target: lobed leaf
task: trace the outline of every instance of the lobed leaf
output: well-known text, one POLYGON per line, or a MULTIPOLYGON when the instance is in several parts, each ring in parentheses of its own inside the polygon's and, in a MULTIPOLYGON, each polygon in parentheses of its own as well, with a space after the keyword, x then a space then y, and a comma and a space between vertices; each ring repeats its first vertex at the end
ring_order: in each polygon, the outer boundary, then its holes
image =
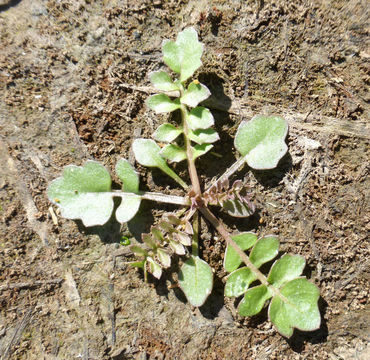
POLYGON ((167 123, 160 125, 154 133, 153 136, 154 139, 160 142, 170 143, 174 140, 183 132, 182 129, 178 128, 171 124, 167 123))
POLYGON ((248 122, 243 121, 240 125, 237 131, 234 143, 236 149, 244 156, 246 161, 251 168, 263 170, 266 169, 271 169, 276 167, 280 159, 284 156, 287 151, 287 146, 284 140, 288 131, 288 126, 285 120, 278 116, 267 116, 257 115, 248 122))
POLYGON ((111 178, 109 172, 102 165, 97 162, 89 160, 82 167, 73 165, 65 167, 61 176, 50 183, 47 190, 47 194, 51 202, 59 207, 63 217, 70 219, 81 219, 85 226, 103 225, 108 221, 112 213, 114 205, 111 193, 111 178))
POLYGON ((180 99, 180 102, 194 108, 195 107, 201 102, 208 98, 211 94, 208 88, 204 85, 196 81, 193 81, 188 87, 185 91, 183 95, 180 99))
POLYGON ((209 109, 206 108, 201 106, 197 106, 190 111, 187 120, 188 125, 191 130, 204 129, 206 129, 214 125, 214 119, 212 114, 209 109))
POLYGON ((165 173, 171 177, 180 184, 183 188, 187 189, 186 183, 168 166, 166 162, 160 154, 161 149, 153 140, 147 139, 135 139, 132 147, 137 162, 144 166, 153 167, 157 167, 161 169, 165 173))
POLYGON ((187 157, 185 149, 177 145, 171 144, 167 144, 169 145, 164 146, 160 152, 161 156, 166 159, 170 162, 180 162, 186 159, 187 157))
POLYGON ((164 91, 174 91, 179 90, 179 85, 173 82, 169 74, 164 71, 155 71, 157 72, 152 72, 149 76, 151 82, 156 89, 164 91))
MULTIPOLYGON (((224 269, 228 272, 232 272, 238 268, 242 262, 241 258, 239 256, 233 247, 227 246, 224 259, 224 269)), ((236 243, 242 251, 244 251, 252 247, 257 241, 257 235, 253 233, 249 232, 246 232, 235 235, 230 236, 236 243)))
POLYGON ((208 152, 209 151, 213 148, 213 145, 209 144, 198 144, 193 147, 192 146, 193 152, 193 156, 194 160, 200 156, 201 156, 208 152))
POLYGON ((203 45, 198 40, 198 35, 195 29, 190 26, 178 34, 176 42, 167 40, 163 42, 162 49, 164 62, 175 72, 180 74, 180 81, 183 82, 193 75, 194 72, 200 67, 202 63, 200 59, 203 51, 203 45))
POLYGON ((241 295, 246 292, 249 286, 252 282, 256 280, 256 275, 247 267, 243 267, 234 271, 228 276, 225 287, 225 295, 229 297, 237 297, 241 295))
POLYGON ((277 256, 279 247, 279 241, 276 237, 272 236, 268 236, 260 239, 257 242, 254 246, 249 256, 252 263, 258 268, 265 263, 273 259, 277 256))
POLYGON ((180 108, 180 104, 179 99, 171 100, 167 95, 163 94, 158 94, 156 95, 150 96, 147 100, 147 104, 149 108, 153 110, 157 113, 160 113, 171 112, 180 108))
POLYGON ((265 285, 259 285, 247 290, 243 298, 238 307, 238 311, 241 316, 252 316, 258 314, 262 309, 265 303, 268 299, 272 297, 271 292, 265 285))
POLYGON ((280 290, 281 294, 285 299, 274 295, 269 307, 269 317, 272 322, 280 333, 289 338, 293 333, 293 327, 303 331, 312 331, 318 329, 321 321, 319 309, 318 310, 319 289, 305 278, 301 277, 293 280, 285 284, 280 290))
POLYGON ((213 287, 213 275, 211 267, 203 260, 196 256, 191 256, 182 266, 178 276, 180 288, 182 289, 191 305, 198 307, 204 304, 205 301, 211 292, 213 287))
POLYGON ((188 135, 190 139, 200 145, 206 143, 213 143, 219 140, 219 136, 217 132, 213 129, 209 128, 210 129, 199 129, 194 131, 190 130, 188 135))
POLYGON ((274 263, 270 270, 267 280, 276 287, 280 287, 284 283, 292 280, 295 278, 299 277, 302 273, 305 266, 305 260, 302 256, 298 255, 285 254, 278 260, 274 263))
MULTIPOLYGON (((118 176, 122 182, 122 190, 126 192, 139 193, 139 179, 138 175, 128 161, 124 159, 120 159, 116 165, 116 172, 118 176)), ((127 195, 121 195, 121 202, 120 206, 116 209, 116 218, 118 222, 122 223, 130 221, 136 214, 139 209, 141 202, 141 197, 137 196, 127 195)))

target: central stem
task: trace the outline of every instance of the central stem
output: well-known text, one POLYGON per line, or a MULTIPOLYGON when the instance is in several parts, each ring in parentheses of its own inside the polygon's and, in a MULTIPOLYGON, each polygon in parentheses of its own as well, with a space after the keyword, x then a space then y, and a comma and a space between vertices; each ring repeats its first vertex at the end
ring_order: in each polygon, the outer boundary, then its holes
POLYGON ((189 174, 193 188, 195 194, 201 196, 201 190, 197 172, 194 161, 193 150, 191 146, 191 142, 188 135, 189 134, 189 130, 187 121, 188 115, 188 111, 185 105, 183 104, 182 103, 180 110, 181 108, 182 119, 182 123, 184 134, 184 138, 187 157, 189 174))

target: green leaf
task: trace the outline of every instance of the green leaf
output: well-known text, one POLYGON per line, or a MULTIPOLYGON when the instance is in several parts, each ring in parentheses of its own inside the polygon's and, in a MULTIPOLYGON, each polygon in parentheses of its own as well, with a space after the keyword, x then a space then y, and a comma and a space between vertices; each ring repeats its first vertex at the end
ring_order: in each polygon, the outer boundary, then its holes
POLYGON ((160 142, 170 143, 174 140, 183 132, 182 129, 178 128, 171 124, 167 123, 160 125, 154 133, 153 136, 154 139, 160 142))
POLYGON ((209 128, 210 129, 200 129, 193 131, 189 130, 189 138, 193 141, 199 144, 208 143, 213 143, 219 140, 219 136, 217 132, 213 129, 209 128))
POLYGON ((64 168, 62 176, 51 182, 47 190, 49 200, 59 207, 63 217, 70 219, 81 219, 85 226, 103 225, 108 221, 112 213, 114 205, 111 192, 111 178, 109 173, 100 163, 93 161, 87 161, 82 167, 71 165, 64 168))
POLYGON ((234 271, 228 276, 225 287, 225 295, 229 297, 237 297, 241 295, 246 292, 249 286, 256 278, 255 274, 247 267, 243 267, 234 271))
MULTIPOLYGON (((122 182, 122 190, 126 192, 138 193, 139 189, 139 179, 138 175, 128 161, 124 159, 120 159, 116 165, 116 172, 118 176, 122 182)), ((116 218, 118 222, 122 223, 130 221, 136 214, 139 209, 141 202, 141 196, 121 195, 121 202, 120 206, 116 209, 116 218)))
POLYGON ((213 145, 209 144, 198 144, 193 147, 192 146, 193 152, 193 158, 194 160, 200 156, 204 155, 206 153, 212 149, 213 147, 213 145))
POLYGON ((142 240, 149 248, 153 249, 153 250, 157 248, 157 246, 156 242, 152 239, 151 235, 147 234, 142 234, 142 240))
POLYGON ((204 304, 205 301, 211 292, 213 287, 213 275, 211 267, 204 261, 197 256, 191 256, 182 266, 178 276, 180 288, 182 289, 191 305, 198 307, 204 304))
POLYGON ((179 255, 185 255, 186 252, 184 246, 176 240, 172 239, 169 239, 169 245, 174 252, 179 255))
POLYGON ((285 140, 288 130, 288 126, 285 120, 278 116, 267 116, 257 115, 248 122, 243 121, 240 125, 236 134, 234 145, 237 150, 244 156, 246 161, 251 168, 263 170, 266 169, 271 169, 276 167, 280 159, 284 156, 287 151, 287 147, 285 140))
POLYGON ((277 238, 273 236, 269 236, 259 239, 254 246, 250 254, 250 259, 253 264, 258 268, 263 264, 273 259, 277 256, 279 247, 279 242, 277 238))
POLYGON ((178 34, 176 42, 165 40, 162 45, 163 57, 164 62, 175 72, 180 74, 180 81, 183 82, 193 75, 193 74, 202 64, 200 59, 203 51, 203 45, 198 40, 198 36, 196 30, 191 26, 178 34))
POLYGON ((183 95, 180 99, 180 102, 187 105, 191 107, 195 107, 201 102, 208 98, 211 94, 209 90, 205 85, 201 84, 195 81, 191 83, 185 91, 183 95))
POLYGON ((244 217, 248 217, 252 215, 254 211, 255 210, 250 207, 250 203, 243 201, 243 202, 237 197, 236 196, 233 200, 229 199, 225 200, 221 202, 222 209, 232 216, 241 218, 244 217))
MULTIPOLYGON (((236 252, 233 247, 227 246, 224 259, 224 269, 228 272, 232 272, 238 268, 242 262, 241 258, 239 256, 236 252)), ((230 236, 236 243, 242 251, 244 251, 252 247, 256 243, 257 239, 257 235, 253 233, 249 232, 246 232, 235 235, 230 236)))
POLYGON ((283 336, 290 337, 293 333, 293 327, 303 331, 312 331, 319 328, 321 320, 320 313, 318 308, 319 290, 315 285, 311 283, 305 278, 301 277, 293 280, 285 284, 280 290, 281 293, 287 301, 284 300, 277 296, 274 296, 269 307, 269 317, 276 328, 283 336))
POLYGON ((155 72, 154 72, 149 75, 150 79, 151 82, 156 89, 164 91, 174 91, 179 90, 179 86, 175 83, 174 83, 169 75, 169 74, 164 71, 157 71, 155 72))
POLYGON ((186 159, 187 158, 185 149, 176 145, 172 144, 167 144, 169 145, 164 146, 160 152, 161 156, 166 159, 170 162, 180 162, 186 159))
POLYGON ((153 167, 157 167, 176 181, 185 189, 188 188, 187 184, 168 166, 166 162, 160 154, 161 149, 153 140, 147 139, 135 139, 132 147, 137 162, 144 166, 153 167))
POLYGON ((188 125, 191 130, 204 129, 206 129, 214 125, 214 119, 212 114, 209 109, 206 108, 201 106, 200 106, 193 108, 190 112, 187 121, 188 125))
POLYGON ((171 112, 175 110, 180 108, 180 104, 179 99, 171 100, 167 95, 163 94, 159 94, 151 96, 147 99, 147 104, 149 108, 153 110, 157 113, 160 113, 171 112))
POLYGON ((147 250, 141 247, 141 246, 136 245, 132 245, 131 244, 130 249, 135 255, 140 256, 144 256, 145 258, 149 255, 148 254, 147 250))
POLYGON ((250 289, 245 293, 244 297, 240 303, 238 307, 238 311, 241 316, 252 316, 258 314, 262 309, 266 301, 272 296, 269 289, 264 285, 260 285, 250 289))
POLYGON ((305 266, 305 260, 302 256, 298 255, 285 254, 278 260, 274 263, 271 269, 268 277, 268 281, 276 287, 280 287, 284 283, 292 280, 295 278, 299 277, 302 273, 305 266))
POLYGON ((126 159, 119 159, 116 165, 116 173, 121 181, 123 185, 122 190, 126 192, 138 193, 139 189, 139 177, 137 173, 126 159))

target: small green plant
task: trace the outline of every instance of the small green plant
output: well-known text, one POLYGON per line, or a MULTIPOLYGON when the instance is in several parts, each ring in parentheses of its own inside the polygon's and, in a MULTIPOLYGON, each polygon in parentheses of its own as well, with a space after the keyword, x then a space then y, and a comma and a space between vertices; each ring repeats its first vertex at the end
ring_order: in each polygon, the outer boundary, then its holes
MULTIPOLYGON (((153 139, 136 139, 133 143, 133 151, 137 162, 144 166, 158 168, 177 182, 185 191, 184 196, 172 196, 164 194, 139 191, 139 175, 125 158, 118 161, 115 171, 122 183, 122 190, 112 190, 110 173, 96 161, 88 161, 81 167, 72 165, 65 168, 62 175, 48 186, 48 198, 59 207, 63 217, 71 219, 81 219, 85 226, 103 225, 108 221, 114 210, 113 197, 121 197, 121 202, 115 212, 116 219, 121 223, 130 221, 139 210, 141 201, 146 200, 176 204, 183 208, 177 212, 165 215, 151 229, 150 234, 142 234, 142 244, 134 244, 129 247, 138 259, 132 265, 143 269, 145 280, 148 272, 159 279, 163 269, 170 267, 173 254, 187 257, 178 274, 179 285, 192 305, 197 307, 202 306, 213 289, 213 272, 209 264, 199 257, 199 214, 212 224, 225 241, 227 246, 224 258, 224 268, 229 274, 225 286, 225 295, 231 297, 243 297, 238 306, 239 315, 250 316, 259 313, 269 299, 269 318, 282 335, 290 337, 294 328, 309 331, 317 329, 320 325, 320 314, 318 309, 319 289, 301 275, 305 265, 304 257, 297 255, 285 254, 273 263, 267 275, 260 270, 262 265, 270 262, 279 255, 279 240, 274 236, 266 236, 260 239, 254 233, 246 232, 231 235, 211 210, 211 206, 218 206, 232 216, 247 217, 254 213, 254 208, 245 184, 239 180, 230 185, 229 178, 246 163, 253 169, 273 169, 288 150, 285 141, 288 129, 287 123, 279 116, 257 116, 249 121, 240 124, 235 137, 235 148, 242 155, 229 169, 206 189, 202 191, 195 164, 196 160, 210 150, 219 138, 218 133, 213 129, 214 119, 210 110, 199 104, 210 96, 210 92, 206 86, 190 78, 201 65, 203 46, 198 40, 197 32, 191 27, 179 33, 176 41, 163 41, 163 61, 178 77, 174 80, 166 71, 157 71, 150 75, 151 82, 162 93, 149 97, 146 104, 157 113, 166 113, 179 110, 181 114, 181 124, 164 123, 153 133, 153 139), (191 186, 187 185, 168 164, 187 160, 191 186), (168 96, 165 92, 178 93, 176 98, 168 96), (256 281, 260 284, 251 287, 256 281)), ((125 245, 130 243, 125 237, 125 245)))

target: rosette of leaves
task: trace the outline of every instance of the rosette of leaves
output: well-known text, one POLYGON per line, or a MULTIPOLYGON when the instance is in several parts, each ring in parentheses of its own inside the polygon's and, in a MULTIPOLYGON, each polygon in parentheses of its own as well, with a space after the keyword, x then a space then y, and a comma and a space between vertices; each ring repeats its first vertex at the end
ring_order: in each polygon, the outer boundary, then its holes
POLYGON ((251 249, 249 256, 250 261, 253 266, 241 266, 242 260, 232 247, 228 246, 225 254, 224 265, 225 270, 230 273, 227 278, 225 289, 225 295, 229 297, 243 297, 238 306, 238 311, 241 316, 252 316, 258 314, 270 299, 268 314, 271 321, 279 332, 289 338, 293 333, 294 328, 306 331, 316 330, 320 325, 320 315, 318 307, 319 291, 317 287, 301 275, 305 266, 305 259, 298 255, 285 254, 273 263, 266 278, 262 277, 256 270, 276 257, 279 251, 279 240, 274 236, 266 236, 258 240, 256 235, 252 233, 243 233, 233 239, 243 251, 251 249), (251 287, 249 286, 257 280, 263 283, 251 287))
POLYGON ((260 115, 241 123, 236 133, 234 145, 241 157, 206 190, 202 191, 194 161, 210 150, 219 137, 213 127, 214 121, 211 111, 200 104, 211 95, 206 86, 190 78, 201 65, 203 46, 198 40, 197 32, 192 28, 188 28, 178 34, 176 41, 165 41, 162 46, 164 63, 173 71, 172 75, 162 70, 150 74, 151 83, 162 93, 150 97, 147 102, 148 106, 157 113, 170 113, 179 109, 182 121, 178 124, 166 122, 157 128, 152 139, 135 139, 132 147, 136 162, 144 166, 158 168, 178 183, 185 191, 184 196, 174 196, 158 193, 140 191, 138 174, 127 160, 121 158, 116 165, 116 174, 122 183, 121 190, 112 189, 111 176, 104 166, 95 161, 88 161, 82 166, 69 165, 63 171, 63 175, 50 183, 47 191, 49 199, 59 208, 62 216, 71 219, 81 219, 85 226, 104 225, 114 213, 117 220, 121 223, 130 221, 138 211, 142 200, 146 200, 176 204, 185 208, 181 216, 169 215, 152 227, 150 233, 142 235, 142 244, 131 245, 131 250, 139 259, 131 264, 143 269, 145 278, 148 272, 160 279, 163 269, 170 267, 172 255, 187 256, 178 274, 179 284, 192 306, 202 306, 213 289, 213 270, 198 254, 198 214, 202 215, 221 235, 227 244, 224 266, 230 274, 226 282, 225 295, 235 297, 244 296, 239 305, 239 313, 245 317, 258 313, 269 299, 269 317, 279 331, 286 336, 291 336, 294 327, 304 330, 314 330, 321 324, 317 306, 318 289, 301 275, 305 263, 303 257, 287 254, 275 262, 267 276, 260 271, 260 267, 277 256, 279 243, 276 238, 271 236, 257 240, 256 234, 246 233, 230 235, 222 223, 209 209, 209 205, 218 205, 231 216, 248 217, 255 211, 245 184, 238 180, 229 185, 229 178, 246 163, 250 168, 262 170, 275 168, 287 150, 285 139, 288 129, 287 123, 281 117, 260 115), (168 163, 175 163, 187 160, 191 186, 187 185, 168 163), (122 200, 116 210, 112 200, 117 196, 122 200), (260 285, 249 288, 254 281, 259 281, 260 285), (249 257, 244 251, 252 248, 249 257))

